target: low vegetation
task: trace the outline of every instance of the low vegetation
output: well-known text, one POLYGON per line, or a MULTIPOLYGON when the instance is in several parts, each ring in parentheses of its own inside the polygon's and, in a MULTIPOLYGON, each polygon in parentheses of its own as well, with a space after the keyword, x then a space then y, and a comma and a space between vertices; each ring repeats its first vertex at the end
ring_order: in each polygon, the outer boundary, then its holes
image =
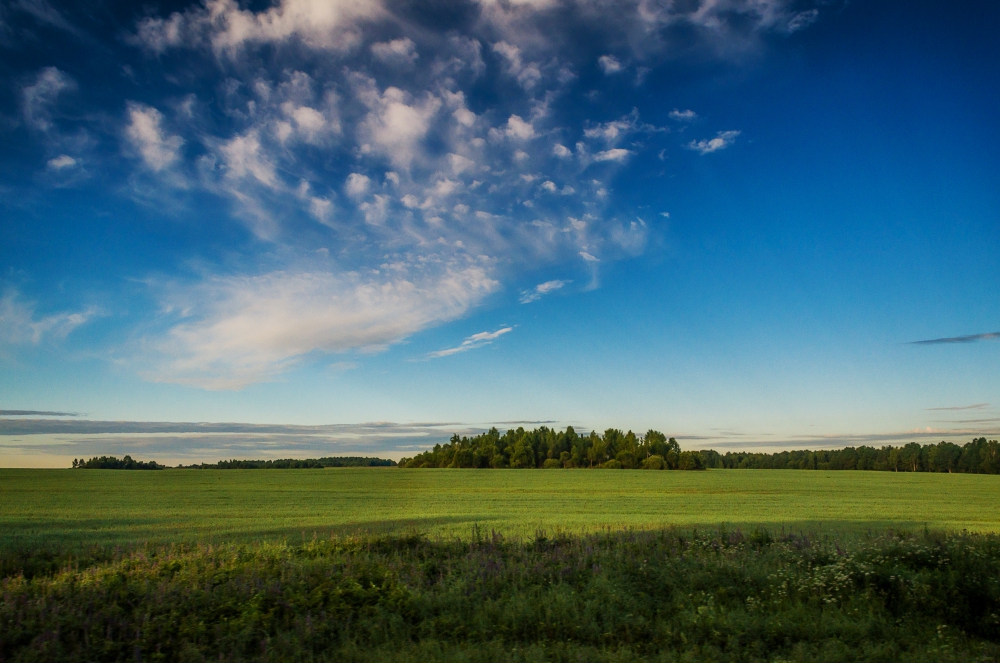
POLYGON ((317 539, 296 546, 280 543, 142 547, 97 558, 64 557, 54 572, 30 576, 14 571, 0 582, 0 661, 540 661, 994 661, 1000 655, 1000 537, 993 535, 894 532, 840 537, 739 530, 669 531, 609 531, 580 536, 536 536, 517 541, 475 530, 463 540, 402 536, 317 539))

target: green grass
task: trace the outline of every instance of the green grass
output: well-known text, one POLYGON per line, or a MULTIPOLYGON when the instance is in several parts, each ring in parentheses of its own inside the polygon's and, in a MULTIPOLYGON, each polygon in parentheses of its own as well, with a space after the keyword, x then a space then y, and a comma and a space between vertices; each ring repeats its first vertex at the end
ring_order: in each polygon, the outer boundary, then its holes
POLYGON ((728 470, 698 472, 523 470, 402 470, 393 467, 319 470, 173 470, 154 472, 79 470, 0 470, 0 549, 209 541, 244 541, 321 536, 359 532, 406 532, 466 536, 474 523, 509 535, 532 536, 536 530, 577 532, 608 528, 750 524, 797 530, 920 528, 1000 532, 1000 476, 919 473, 728 470))
POLYGON ((140 472, 85 470, 0 470, 0 661, 497 661, 879 661, 1000 661, 1000 476, 739 469, 699 472, 524 470, 413 470, 361 468, 328 470, 177 470, 140 472))

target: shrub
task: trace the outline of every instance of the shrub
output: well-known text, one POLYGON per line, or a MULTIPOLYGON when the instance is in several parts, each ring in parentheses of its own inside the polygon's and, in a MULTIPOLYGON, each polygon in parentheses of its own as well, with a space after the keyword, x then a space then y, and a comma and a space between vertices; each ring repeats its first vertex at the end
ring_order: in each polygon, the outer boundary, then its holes
POLYGON ((556 469, 562 467, 562 463, 558 459, 550 458, 544 461, 542 467, 544 469, 556 469))
POLYGON ((643 461, 642 465, 642 469, 661 470, 666 468, 666 464, 662 456, 657 455, 653 455, 643 461))

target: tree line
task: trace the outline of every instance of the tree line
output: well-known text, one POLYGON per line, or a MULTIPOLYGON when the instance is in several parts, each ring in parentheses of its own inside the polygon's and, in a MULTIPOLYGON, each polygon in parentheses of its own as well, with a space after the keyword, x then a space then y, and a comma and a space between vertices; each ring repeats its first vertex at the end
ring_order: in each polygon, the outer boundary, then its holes
POLYGON ((72 462, 72 469, 109 469, 132 470, 161 470, 166 468, 152 460, 147 462, 134 460, 130 455, 126 455, 121 459, 111 456, 94 457, 88 460, 82 459, 74 459, 72 462))
MULTIPOLYGON (((236 460, 220 461, 216 463, 203 463, 186 466, 178 464, 177 469, 316 469, 332 467, 388 467, 397 465, 393 460, 370 457, 325 457, 316 459, 236 460)), ((95 457, 88 460, 75 458, 72 462, 72 469, 156 470, 171 469, 154 461, 145 462, 134 460, 129 454, 122 459, 112 456, 95 457)))
MULTIPOLYGON (((496 428, 472 437, 453 435, 450 441, 409 458, 402 458, 397 466, 407 468, 565 468, 699 470, 708 468, 739 469, 869 470, 876 471, 1000 474, 1000 442, 979 437, 962 446, 945 441, 927 446, 914 442, 902 446, 852 447, 836 450, 799 450, 768 453, 736 451, 722 454, 714 450, 682 451, 676 439, 653 429, 641 435, 614 429, 580 435, 571 426, 562 431, 543 426, 529 431, 521 427, 500 433, 496 428)), ((315 469, 331 467, 390 467, 398 464, 391 460, 369 457, 326 457, 317 459, 231 460, 177 467, 184 469, 315 469)), ((73 469, 159 470, 168 468, 153 461, 143 462, 126 455, 121 459, 109 456, 73 460, 73 469)))
POLYGON ((616 429, 579 435, 571 426, 560 432, 543 426, 530 431, 520 428, 508 430, 502 434, 495 428, 471 437, 454 435, 448 443, 435 445, 433 449, 399 461, 400 468, 544 468, 657 469, 699 470, 708 468, 741 469, 862 470, 908 472, 938 472, 1000 474, 1000 443, 981 436, 962 446, 945 441, 927 446, 914 442, 902 446, 887 445, 879 448, 864 446, 822 451, 801 450, 772 453, 746 452, 729 452, 722 454, 714 450, 682 451, 676 440, 652 429, 642 436, 616 429))
POLYGON ((316 459, 235 460, 221 461, 215 463, 204 463, 177 467, 188 469, 314 469, 334 467, 388 467, 397 465, 394 461, 385 459, 370 457, 325 457, 316 459))
POLYGON ((824 451, 787 451, 770 454, 749 452, 728 452, 724 455, 712 450, 699 451, 706 466, 712 468, 755 469, 865 470, 907 472, 936 472, 1000 474, 1000 443, 996 440, 987 441, 986 437, 979 437, 962 446, 945 441, 935 444, 924 445, 914 442, 901 446, 890 445, 877 448, 864 446, 824 451))
POLYGON ((508 430, 502 434, 494 427, 482 434, 470 437, 454 435, 448 443, 435 445, 433 449, 399 461, 399 466, 409 468, 544 468, 661 469, 699 470, 705 468, 704 460, 697 452, 682 451, 674 438, 668 438, 660 431, 650 430, 640 437, 631 431, 625 433, 617 429, 608 429, 602 434, 592 431, 586 435, 577 434, 572 426, 560 431, 543 426, 529 431, 521 427, 508 430))

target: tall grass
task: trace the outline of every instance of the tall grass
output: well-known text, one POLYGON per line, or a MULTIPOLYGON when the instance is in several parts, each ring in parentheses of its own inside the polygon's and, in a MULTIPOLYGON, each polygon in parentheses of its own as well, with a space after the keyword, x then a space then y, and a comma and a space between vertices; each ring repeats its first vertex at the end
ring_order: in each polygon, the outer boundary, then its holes
POLYGON ((519 541, 476 529, 465 540, 396 535, 320 538, 297 545, 284 543, 148 546, 76 559, 67 554, 51 560, 56 569, 9 569, 0 584, 0 661, 200 660, 405 661, 689 661, 909 661, 998 660, 1000 651, 1000 536, 963 533, 891 533, 829 536, 721 529, 710 531, 607 531, 586 535, 533 536, 519 541))

